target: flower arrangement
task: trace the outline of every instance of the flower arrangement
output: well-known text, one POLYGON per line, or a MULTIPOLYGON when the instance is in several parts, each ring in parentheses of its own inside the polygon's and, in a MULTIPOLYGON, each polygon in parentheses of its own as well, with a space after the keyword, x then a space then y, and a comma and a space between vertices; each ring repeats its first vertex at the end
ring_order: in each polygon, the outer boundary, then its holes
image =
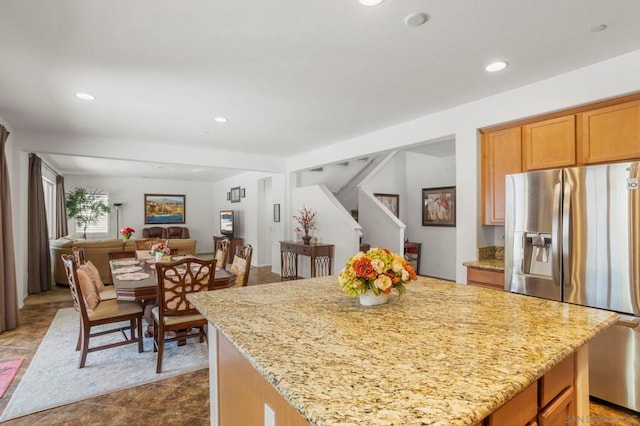
POLYGON ((293 217, 300 225, 303 229, 306 235, 308 235, 308 230, 315 229, 317 212, 314 211, 303 206, 303 209, 299 210, 298 215, 294 215, 293 217))
POLYGON ((135 234, 135 230, 133 228, 129 227, 125 227, 120 230, 120 234, 122 235, 124 239, 129 239, 134 232, 135 234))
POLYGON ((388 294, 395 289, 401 296, 405 291, 405 285, 410 281, 418 279, 412 264, 400 255, 383 248, 375 247, 365 252, 360 252, 351 257, 343 270, 339 275, 338 282, 345 293, 352 297, 356 297, 370 290, 376 295, 383 293, 388 294))
POLYGON ((158 253, 162 253, 163 257, 165 255, 169 255, 171 252, 170 248, 165 244, 163 243, 157 243, 153 245, 152 245, 150 249, 150 253, 154 255, 158 253))

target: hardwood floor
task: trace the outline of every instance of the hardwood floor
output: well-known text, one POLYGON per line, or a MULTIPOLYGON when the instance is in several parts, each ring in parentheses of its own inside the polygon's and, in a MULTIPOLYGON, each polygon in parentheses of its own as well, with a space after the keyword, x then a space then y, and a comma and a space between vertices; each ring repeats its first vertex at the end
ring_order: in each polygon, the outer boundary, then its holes
MULTIPOLYGON (((73 425, 77 424, 114 425, 158 424, 165 425, 209 425, 209 393, 208 370, 202 370, 180 376, 120 391, 37 413, 6 422, 7 425, 73 425)), ((26 300, 24 308, 20 310, 20 328, 0 334, 0 362, 21 358, 26 358, 16 377, 0 402, 0 413, 4 409, 27 368, 58 309, 72 306, 70 294, 67 287, 56 287, 52 290, 38 295, 29 296, 26 300)), ((636 413, 620 409, 599 401, 593 401, 590 405, 590 420, 592 425, 640 425, 640 416, 636 413)), ((271 273, 269 266, 251 269, 249 285, 262 284, 281 281, 279 275, 271 273)), ((587 419, 577 419, 576 424, 587 424, 587 419)))

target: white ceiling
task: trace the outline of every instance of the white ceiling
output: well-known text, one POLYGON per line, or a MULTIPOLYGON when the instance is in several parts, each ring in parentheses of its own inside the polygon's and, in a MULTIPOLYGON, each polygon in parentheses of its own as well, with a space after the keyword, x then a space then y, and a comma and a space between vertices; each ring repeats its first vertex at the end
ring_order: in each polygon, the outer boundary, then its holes
MULTIPOLYGON (((186 146, 281 156, 293 156, 418 117, 640 49, 640 0, 482 0, 387 0, 378 7, 365 8, 355 0, 251 0, 239 1, 205 0, 164 1, 152 0, 73 0, 38 2, 2 0, 0 7, 0 113, 14 129, 105 139, 121 138, 147 144, 161 141, 186 146), (407 27, 402 20, 413 11, 429 14, 429 22, 418 28, 407 27), (487 74, 483 66, 496 59, 508 60, 510 66, 502 72, 487 74), (73 96, 79 91, 96 95, 95 102, 80 101, 73 96), (212 119, 220 114, 230 119, 227 124, 217 124, 212 119), (594 34, 589 29, 603 23, 609 28, 594 34)), ((151 164, 146 172, 153 171, 157 164, 151 164)))

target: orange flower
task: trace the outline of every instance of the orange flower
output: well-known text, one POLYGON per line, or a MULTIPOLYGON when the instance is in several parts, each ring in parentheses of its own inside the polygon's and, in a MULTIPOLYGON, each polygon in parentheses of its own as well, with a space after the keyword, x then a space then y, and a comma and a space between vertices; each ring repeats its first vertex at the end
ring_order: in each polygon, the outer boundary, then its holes
POLYGON ((377 274, 371 263, 370 259, 363 257, 358 259, 353 262, 353 268, 357 276, 363 278, 372 280, 376 278, 377 274))
POLYGON ((411 280, 417 280, 417 275, 411 262, 406 261, 404 264, 404 268, 409 274, 411 280))

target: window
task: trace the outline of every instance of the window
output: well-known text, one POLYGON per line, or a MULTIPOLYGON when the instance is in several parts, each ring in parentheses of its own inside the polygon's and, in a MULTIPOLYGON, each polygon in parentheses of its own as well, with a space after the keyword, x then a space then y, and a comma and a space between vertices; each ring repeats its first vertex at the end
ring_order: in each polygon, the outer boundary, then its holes
MULTIPOLYGON (((97 219, 96 223, 89 223, 86 230, 87 238, 94 237, 103 237, 108 236, 109 232, 109 227, 110 217, 108 212, 97 219)), ((95 193, 94 200, 103 202, 109 206, 108 194, 104 193, 95 193)), ((76 234, 83 234, 83 225, 76 222, 76 234)), ((91 189, 90 192, 94 192, 91 189)))
POLYGON ((55 227, 56 222, 55 218, 56 210, 56 199, 55 195, 56 191, 56 184, 49 179, 43 176, 42 178, 44 198, 46 219, 48 231, 48 235, 49 239, 55 239, 55 227))

